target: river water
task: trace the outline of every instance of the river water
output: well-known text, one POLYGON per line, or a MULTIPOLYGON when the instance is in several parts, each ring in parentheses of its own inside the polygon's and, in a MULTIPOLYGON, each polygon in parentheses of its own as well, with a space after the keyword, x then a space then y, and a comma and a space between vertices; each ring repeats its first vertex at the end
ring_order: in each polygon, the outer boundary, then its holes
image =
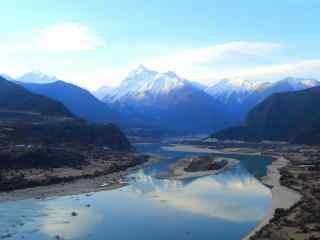
POLYGON ((162 150, 160 144, 139 144, 136 148, 143 152, 164 155, 167 159, 134 172, 128 176, 129 185, 119 189, 95 193, 89 196, 85 194, 74 196, 57 197, 43 200, 32 199, 0 204, 0 239, 30 239, 34 240, 63 239, 81 240, 88 239, 100 240, 111 239, 119 240, 136 239, 142 240, 183 239, 197 240, 214 239, 240 239, 256 226, 266 213, 271 204, 271 191, 259 182, 256 177, 264 175, 266 167, 272 159, 259 156, 231 156, 240 160, 240 164, 229 170, 219 174, 180 181, 170 180, 162 180, 152 177, 158 173, 165 170, 168 166, 179 158, 191 155, 200 155, 204 153, 172 152, 162 150), (73 211, 77 212, 77 216, 70 215, 73 211))

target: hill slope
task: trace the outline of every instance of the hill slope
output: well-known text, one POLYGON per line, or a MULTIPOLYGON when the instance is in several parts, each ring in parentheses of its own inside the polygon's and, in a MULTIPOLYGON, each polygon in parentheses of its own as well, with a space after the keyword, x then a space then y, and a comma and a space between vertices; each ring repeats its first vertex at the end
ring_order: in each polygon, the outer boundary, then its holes
POLYGON ((53 100, 47 97, 32 93, 20 86, 1 77, 0 78, 0 109, 2 113, 9 111, 30 112, 43 115, 51 116, 55 116, 72 117, 72 115, 68 109, 61 103, 53 100))
POLYGON ((75 115, 86 120, 97 123, 117 122, 119 119, 118 115, 113 111, 104 103, 95 98, 90 92, 75 85, 61 81, 56 81, 54 82, 41 84, 33 83, 17 82, 21 85, 30 91, 39 94, 43 95, 61 102, 75 115))
POLYGON ((300 91, 274 94, 252 109, 247 116, 243 126, 229 128, 213 134, 212 137, 223 139, 229 139, 252 140, 257 141, 266 139, 269 140, 281 140, 293 142, 308 143, 320 143, 320 108, 318 107, 320 103, 320 86, 300 91))

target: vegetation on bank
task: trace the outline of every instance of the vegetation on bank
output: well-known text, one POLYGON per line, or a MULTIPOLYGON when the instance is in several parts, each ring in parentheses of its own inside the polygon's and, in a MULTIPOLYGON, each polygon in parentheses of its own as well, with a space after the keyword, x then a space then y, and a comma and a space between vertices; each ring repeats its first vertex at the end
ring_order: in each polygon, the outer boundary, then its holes
POLYGON ((320 239, 320 167, 319 147, 301 147, 301 149, 288 151, 284 154, 286 159, 290 160, 290 164, 280 170, 281 176, 280 181, 282 185, 299 192, 302 196, 301 200, 290 208, 288 209, 276 209, 274 216, 267 225, 260 230, 253 236, 249 239, 256 240, 265 240, 269 239, 280 240, 291 239, 289 240, 302 239, 313 240, 320 239))

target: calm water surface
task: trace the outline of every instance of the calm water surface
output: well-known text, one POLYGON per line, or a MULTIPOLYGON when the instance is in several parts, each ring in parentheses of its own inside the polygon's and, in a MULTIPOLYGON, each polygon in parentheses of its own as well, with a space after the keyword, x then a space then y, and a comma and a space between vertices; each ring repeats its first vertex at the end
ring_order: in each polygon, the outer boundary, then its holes
POLYGON ((153 177, 154 174, 163 171, 173 162, 182 157, 197 154, 181 152, 168 152, 161 150, 161 145, 157 144, 136 145, 140 151, 166 155, 168 159, 133 173, 128 177, 130 185, 119 189, 96 193, 90 196, 83 195, 59 197, 43 200, 34 199, 0 204, 0 238, 11 239, 24 239, 41 240, 54 239, 58 235, 66 239, 96 239, 100 240, 111 239, 121 240, 126 239, 152 240, 163 239, 188 239, 192 240, 205 239, 240 239, 253 228, 263 217, 271 203, 271 194, 269 189, 261 184, 254 176, 259 176, 264 174, 266 166, 271 160, 267 158, 256 156, 235 156, 242 162, 237 167, 220 174, 181 181, 165 180, 160 180, 153 177), (79 216, 72 217, 71 212, 76 211, 79 216))

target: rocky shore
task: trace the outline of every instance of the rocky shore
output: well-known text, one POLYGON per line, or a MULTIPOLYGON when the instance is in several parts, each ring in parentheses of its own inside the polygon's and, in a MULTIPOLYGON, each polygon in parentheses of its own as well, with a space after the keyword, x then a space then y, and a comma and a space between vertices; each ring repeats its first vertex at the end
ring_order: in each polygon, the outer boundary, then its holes
MULTIPOLYGON (((297 146, 294 148, 289 146, 287 149, 283 149, 283 155, 287 162, 286 165, 279 169, 280 174, 279 181, 282 188, 287 188, 292 192, 294 191, 299 193, 301 197, 299 201, 296 200, 291 202, 292 206, 288 208, 283 206, 280 206, 274 209, 274 213, 270 221, 265 221, 265 225, 262 223, 258 229, 246 239, 256 240, 273 239, 277 240, 290 239, 304 239, 313 240, 320 239, 320 214, 319 210, 320 206, 320 165, 319 146, 297 146)), ((288 202, 284 204, 289 207, 290 203, 288 202)))

